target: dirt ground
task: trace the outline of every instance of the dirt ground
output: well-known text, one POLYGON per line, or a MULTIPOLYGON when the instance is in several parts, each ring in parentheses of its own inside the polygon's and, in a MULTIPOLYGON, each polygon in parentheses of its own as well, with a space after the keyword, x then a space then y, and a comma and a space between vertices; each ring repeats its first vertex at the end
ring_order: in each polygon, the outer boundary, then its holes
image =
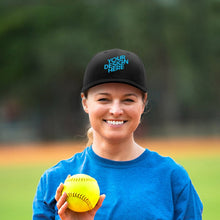
MULTIPOLYGON (((85 143, 71 142, 53 142, 49 143, 35 143, 13 144, 0 144, 0 165, 2 166, 17 165, 21 165, 45 163, 52 163, 60 161, 60 160, 72 157, 76 152, 81 152, 85 147, 85 143)), ((175 157, 184 156, 216 156, 220 155, 220 137, 210 137, 206 138, 159 138, 142 140, 136 141, 142 146, 151 150, 156 151, 162 155, 167 156, 175 157)))

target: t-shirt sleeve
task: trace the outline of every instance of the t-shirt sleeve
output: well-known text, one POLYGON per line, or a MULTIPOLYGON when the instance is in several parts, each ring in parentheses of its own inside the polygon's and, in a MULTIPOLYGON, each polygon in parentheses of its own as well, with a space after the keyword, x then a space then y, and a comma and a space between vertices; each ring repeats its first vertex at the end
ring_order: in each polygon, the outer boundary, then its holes
POLYGON ((47 193, 46 189, 47 187, 46 182, 47 182, 45 173, 41 178, 39 183, 37 189, 34 199, 33 204, 33 220, 41 220, 45 219, 46 220, 55 219, 55 212, 54 207, 56 203, 56 201, 54 200, 48 201, 47 197, 46 199, 47 193))
POLYGON ((203 205, 187 173, 183 167, 179 166, 173 173, 172 179, 173 189, 174 209, 174 220, 201 220, 202 218, 203 205))

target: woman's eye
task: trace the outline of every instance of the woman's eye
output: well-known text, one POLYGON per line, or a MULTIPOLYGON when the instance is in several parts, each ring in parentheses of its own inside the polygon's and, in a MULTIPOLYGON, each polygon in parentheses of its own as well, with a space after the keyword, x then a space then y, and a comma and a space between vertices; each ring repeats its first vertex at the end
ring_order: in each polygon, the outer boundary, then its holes
POLYGON ((106 98, 101 98, 97 100, 100 102, 104 102, 109 100, 106 98))
POLYGON ((134 100, 132 99, 125 99, 125 102, 134 102, 134 100))

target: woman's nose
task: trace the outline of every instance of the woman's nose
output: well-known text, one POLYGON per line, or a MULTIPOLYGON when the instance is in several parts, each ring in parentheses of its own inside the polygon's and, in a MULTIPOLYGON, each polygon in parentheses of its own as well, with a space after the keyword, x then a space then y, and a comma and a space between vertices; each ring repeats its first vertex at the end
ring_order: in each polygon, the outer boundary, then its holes
POLYGON ((117 102, 113 102, 110 108, 109 112, 116 117, 120 116, 123 112, 123 110, 120 105, 121 104, 117 102))

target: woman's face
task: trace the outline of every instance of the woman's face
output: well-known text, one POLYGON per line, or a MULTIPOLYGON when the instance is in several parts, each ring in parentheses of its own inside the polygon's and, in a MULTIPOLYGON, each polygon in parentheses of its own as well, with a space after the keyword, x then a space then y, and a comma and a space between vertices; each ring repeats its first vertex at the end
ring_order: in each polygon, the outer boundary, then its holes
POLYGON ((118 141, 122 141, 131 137, 133 137, 133 133, 139 125, 140 119, 145 107, 145 105, 147 98, 147 93, 143 98, 143 93, 138 89, 132 86, 126 84, 120 83, 106 83, 93 87, 89 89, 87 97, 82 93, 82 103, 85 111, 89 116, 90 123, 94 131, 94 138, 97 137, 113 142, 118 141))

